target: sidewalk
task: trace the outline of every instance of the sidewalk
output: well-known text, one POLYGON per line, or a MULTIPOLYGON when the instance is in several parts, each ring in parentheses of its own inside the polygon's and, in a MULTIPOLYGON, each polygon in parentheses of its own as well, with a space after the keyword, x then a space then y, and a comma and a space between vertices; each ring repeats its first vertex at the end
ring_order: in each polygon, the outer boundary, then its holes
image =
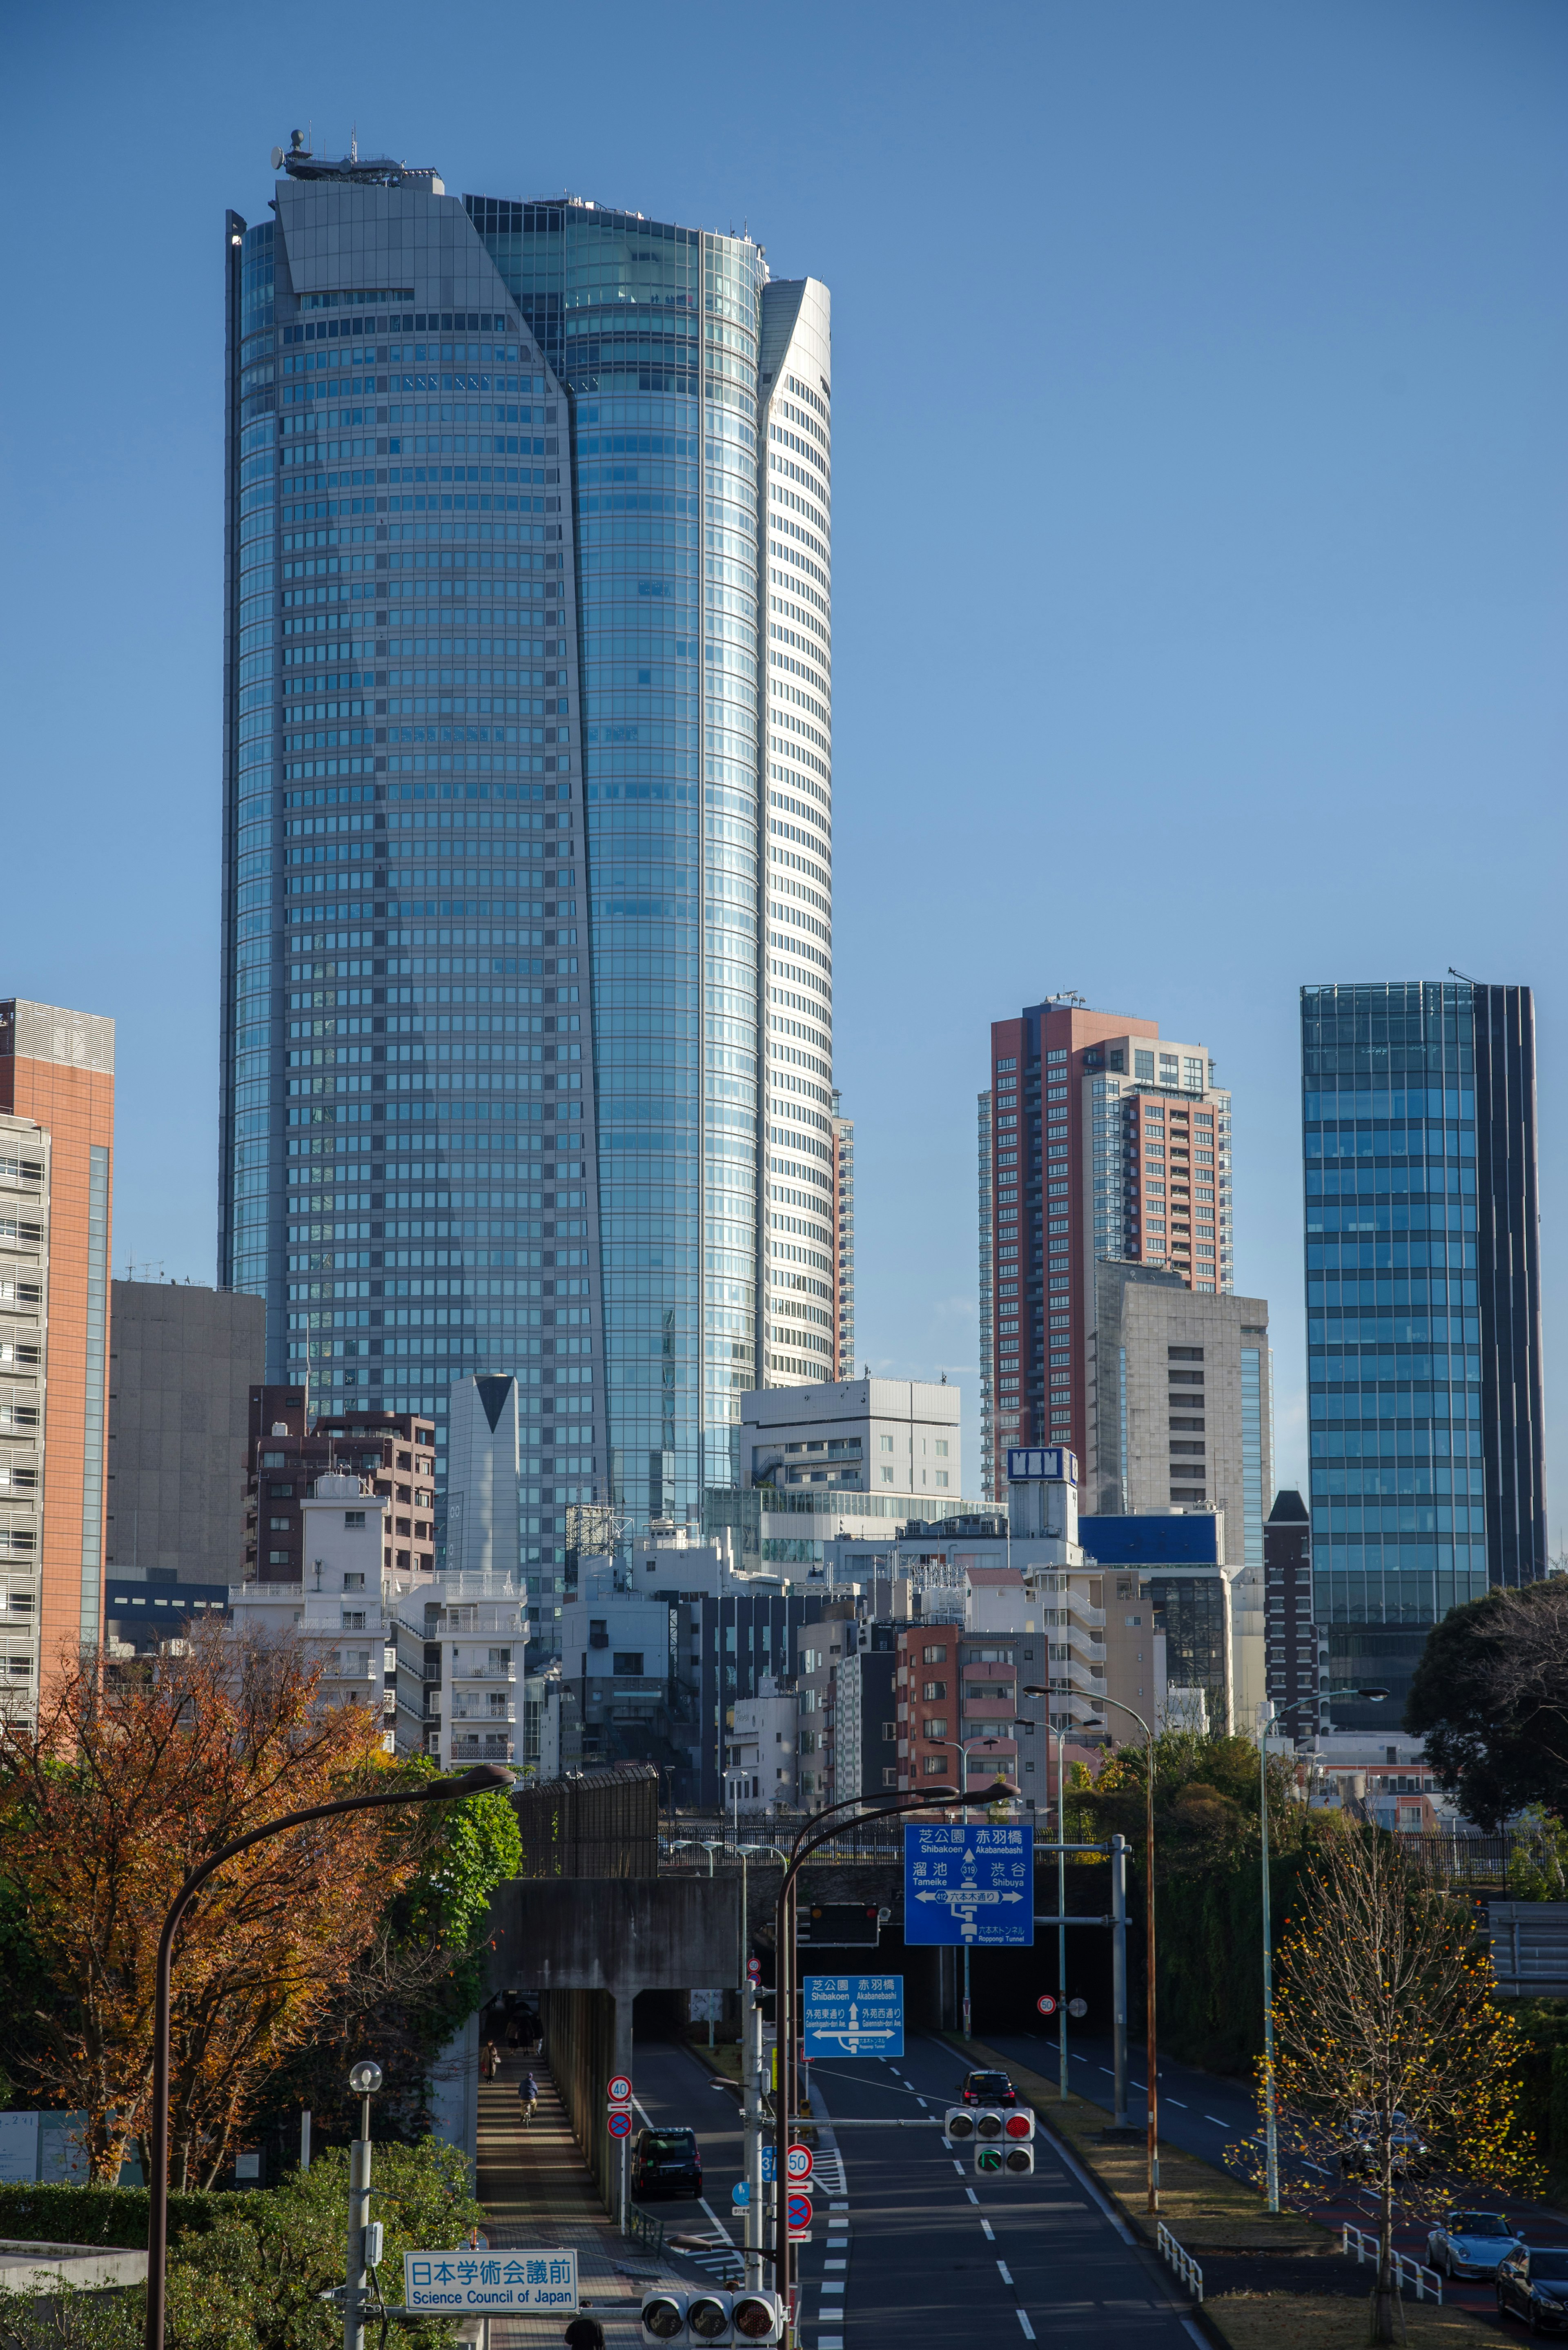
MULTIPOLYGON (((479 2083, 478 2196, 486 2211, 489 2241, 495 2249, 573 2247, 577 2254, 581 2303, 605 2325, 608 2350, 628 2350, 640 2340, 639 2314, 643 2294, 657 2284, 693 2286, 709 2281, 673 2255, 657 2259, 620 2236, 599 2199, 545 2060, 507 2053, 495 2081, 479 2083), (533 2126, 524 2126, 517 2090, 530 2068, 541 2092, 533 2126)), ((491 2319, 488 2350, 540 2350, 563 2339, 564 2321, 497 2317, 491 2319)), ((483 2321, 472 2321, 462 2329, 468 2339, 483 2338, 483 2321)))

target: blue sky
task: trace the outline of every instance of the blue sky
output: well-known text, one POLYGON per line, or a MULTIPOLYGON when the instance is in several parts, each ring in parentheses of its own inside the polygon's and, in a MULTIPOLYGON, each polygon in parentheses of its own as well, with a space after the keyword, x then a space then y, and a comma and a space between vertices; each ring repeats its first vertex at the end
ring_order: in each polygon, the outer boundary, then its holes
POLYGON ((214 1250, 223 207, 263 212, 270 147, 291 129, 439 166, 453 192, 576 192, 698 224, 751 226, 778 273, 818 275, 835 294, 836 944, 838 1075, 858 1132, 858 1350, 878 1371, 961 1379, 969 1435, 977 1417, 973 1109, 991 1020, 1061 986, 1209 1044, 1236 1097, 1237 1285, 1272 1301, 1281 1477, 1303 1476, 1296 988, 1305 980, 1472 975, 1534 984, 1540 1029, 1548 1386, 1564 1283, 1563 845, 1565 334, 1561 232, 1568 190, 1568 19, 1558 0, 1107 0, 1066 5, 506 8, 280 5, 262 13, 176 7, 11 11, 5 34, 11 362, 4 373, 6 919, 0 989, 113 1014, 120 1024, 116 1252, 210 1281, 214 1250))

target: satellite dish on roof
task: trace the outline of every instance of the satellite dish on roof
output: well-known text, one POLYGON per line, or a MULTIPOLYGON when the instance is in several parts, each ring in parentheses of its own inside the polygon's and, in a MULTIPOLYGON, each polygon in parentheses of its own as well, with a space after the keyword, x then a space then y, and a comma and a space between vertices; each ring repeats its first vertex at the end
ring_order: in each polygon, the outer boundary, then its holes
POLYGON ((284 161, 284 151, 281 146, 275 145, 271 151, 271 167, 275 171, 282 167, 284 161))

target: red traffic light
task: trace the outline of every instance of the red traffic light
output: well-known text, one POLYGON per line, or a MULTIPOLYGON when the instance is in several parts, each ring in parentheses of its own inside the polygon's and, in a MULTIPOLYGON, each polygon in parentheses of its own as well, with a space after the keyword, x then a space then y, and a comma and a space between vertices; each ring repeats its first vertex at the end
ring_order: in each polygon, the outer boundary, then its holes
POLYGON ((1032 2114, 1012 2113, 1005 2117, 1004 2126, 1005 2134, 1010 2139, 1022 2140, 1032 2138, 1033 2132, 1033 2117, 1032 2114))

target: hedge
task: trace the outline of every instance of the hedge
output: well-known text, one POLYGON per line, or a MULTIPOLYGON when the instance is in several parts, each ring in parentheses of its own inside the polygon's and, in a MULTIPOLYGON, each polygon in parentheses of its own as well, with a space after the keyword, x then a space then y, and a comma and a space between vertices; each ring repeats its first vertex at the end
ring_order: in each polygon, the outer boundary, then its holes
MULTIPOLYGON (((0 2184, 0 2240, 95 2245, 142 2250, 148 2243, 150 2194, 147 2189, 26 2182, 0 2184)), ((170 2193, 168 2227, 171 2243, 188 2233, 208 2233, 223 2210, 250 2199, 245 2190, 218 2193, 170 2193)))

